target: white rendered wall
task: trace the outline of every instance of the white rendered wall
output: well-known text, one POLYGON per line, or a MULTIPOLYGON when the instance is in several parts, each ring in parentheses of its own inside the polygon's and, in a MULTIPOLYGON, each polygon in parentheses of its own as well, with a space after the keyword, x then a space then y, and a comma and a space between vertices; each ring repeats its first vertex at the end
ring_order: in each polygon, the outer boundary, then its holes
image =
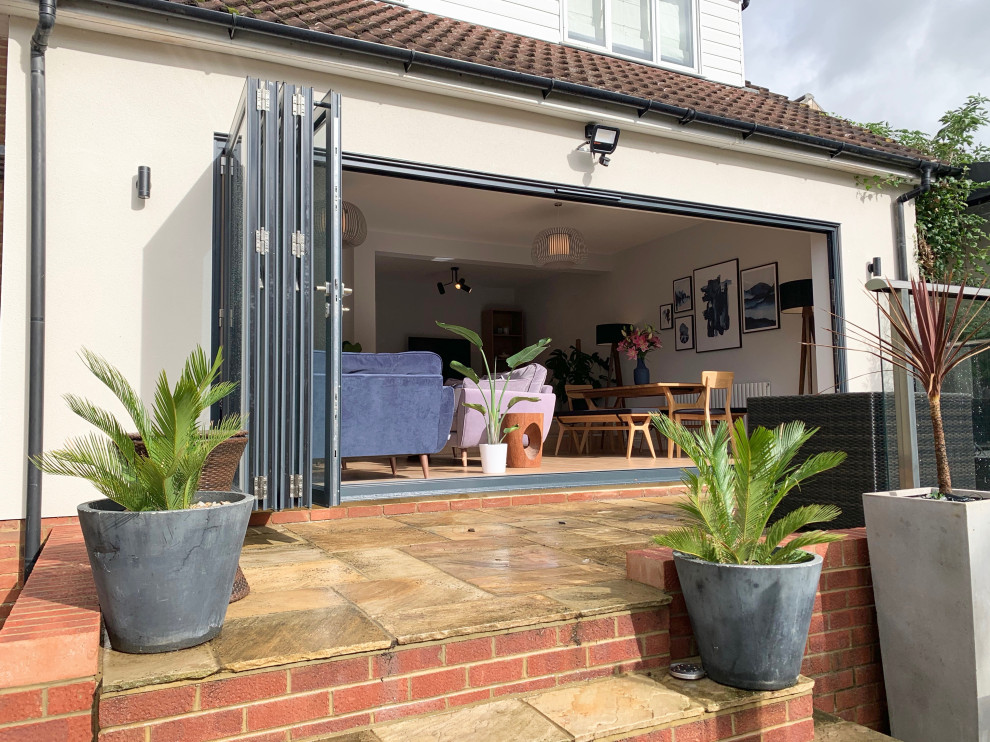
MULTIPOLYGON (((247 74, 337 90, 344 95, 344 148, 349 151, 557 182, 572 187, 589 186, 836 222, 841 225, 846 310, 864 323, 876 319, 862 290, 866 262, 875 255, 894 265, 891 194, 863 193, 850 173, 771 157, 776 149, 727 136, 696 134, 717 146, 685 143, 676 138, 696 133, 656 125, 654 134, 630 112, 627 124, 615 114, 565 110, 559 103, 504 98, 501 106, 469 99, 486 94, 461 86, 436 94, 358 80, 364 69, 343 68, 328 56, 229 42, 225 30, 210 31, 192 47, 143 38, 132 28, 124 29, 130 38, 71 27, 72 13, 61 14, 48 54, 48 238, 45 441, 49 448, 84 430, 59 399, 70 390, 113 406, 99 386, 86 375, 76 355, 82 345, 109 356, 150 397, 156 372, 164 367, 174 374, 193 344, 209 345, 213 133, 229 126, 247 74), (610 168, 591 168, 587 157, 574 154, 589 116, 627 126, 610 168), (144 204, 134 198, 133 179, 140 164, 152 167, 152 196, 144 204), (544 105, 547 115, 519 108, 544 105), (274 62, 295 59, 296 68, 274 62)), ((6 168, 2 302, 0 320, 0 519, 22 517, 26 461, 28 174, 28 40, 36 22, 27 16, 11 18, 8 64, 6 168)), ((46 476, 43 515, 71 515, 76 504, 94 495, 88 484, 46 476)), ((850 354, 852 389, 871 388, 868 357, 850 354)), ((362 270, 363 252, 354 252, 355 282, 362 270)), ((362 316, 354 316, 354 335, 363 336, 362 316)), ((408 85, 426 85, 409 77, 408 85)))

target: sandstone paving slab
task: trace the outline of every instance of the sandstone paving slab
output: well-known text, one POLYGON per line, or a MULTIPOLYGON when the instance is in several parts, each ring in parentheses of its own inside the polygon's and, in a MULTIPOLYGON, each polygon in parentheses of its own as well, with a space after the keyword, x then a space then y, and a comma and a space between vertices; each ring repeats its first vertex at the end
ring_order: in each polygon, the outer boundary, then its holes
POLYGON ((257 549, 273 549, 296 546, 305 545, 305 541, 300 537, 278 526, 248 527, 246 534, 243 548, 245 552, 257 549))
POLYGON ((490 593, 501 595, 517 595, 544 591, 563 586, 585 586, 617 578, 621 574, 619 570, 590 563, 556 568, 525 570, 511 570, 506 572, 466 578, 466 581, 490 593))
POLYGON ((392 645, 392 638, 379 626, 352 605, 345 604, 321 609, 296 611, 247 617, 226 622, 219 636, 211 642, 223 670, 238 671, 384 649, 392 645))
POLYGON ((489 594, 476 587, 441 573, 442 578, 412 579, 397 577, 393 579, 373 580, 338 586, 337 591, 373 617, 390 614, 398 611, 436 606, 490 598, 489 594))
POLYGON ((621 676, 590 683, 565 687, 524 698, 525 702, 572 735, 577 742, 584 742, 700 716, 705 712, 703 706, 647 677, 635 676, 621 676))
POLYGON ((386 545, 395 546, 442 540, 440 536, 404 524, 388 518, 356 518, 322 522, 294 524, 286 527, 294 533, 328 552, 350 551, 358 549, 379 547, 386 545))
POLYGON ((497 510, 475 510, 442 511, 429 513, 418 513, 395 516, 390 516, 390 519, 396 521, 419 528, 452 525, 473 525, 479 523, 495 523, 500 522, 501 518, 497 510))
POLYGON ((511 526, 533 532, 545 532, 568 531, 581 528, 600 527, 597 522, 579 517, 569 517, 563 514, 557 517, 542 517, 524 518, 507 522, 511 526))
POLYGON ((525 538, 525 532, 506 524, 498 523, 478 523, 470 525, 466 524, 460 525, 445 525, 425 527, 423 529, 448 539, 455 540, 477 540, 483 538, 503 539, 509 537, 517 536, 525 538))
POLYGON ((578 615, 577 611, 542 595, 495 597, 430 607, 402 610, 376 617, 385 629, 395 637, 398 644, 407 644, 445 639, 451 637, 516 628, 570 619, 578 615))
POLYGON ((622 579, 618 579, 585 586, 566 587, 545 591, 544 595, 566 606, 577 610, 584 616, 615 612, 630 609, 651 608, 669 604, 672 598, 663 591, 643 583, 622 579))
POLYGON ((435 555, 419 555, 423 560, 440 568, 449 573, 466 580, 502 574, 536 570, 544 570, 581 565, 582 559, 566 552, 528 543, 524 546, 511 546, 503 548, 487 549, 480 543, 476 549, 467 549, 454 553, 435 555))
POLYGON ((274 564, 256 567, 243 566, 242 569, 252 592, 279 592, 287 590, 322 588, 330 588, 337 585, 366 579, 362 574, 343 562, 324 555, 323 559, 296 563, 274 564))
POLYGON ((571 737, 530 706, 518 700, 503 700, 427 717, 413 718, 377 727, 375 731, 382 742, 461 742, 468 740, 495 742, 570 742, 571 737))
POLYGON ((533 545, 532 541, 528 541, 521 536, 512 535, 496 537, 490 536, 483 536, 477 539, 443 540, 398 547, 404 552, 419 559, 429 560, 433 557, 491 550, 503 550, 518 547, 528 547, 533 545))
POLYGON ((652 538, 644 536, 644 538, 623 543, 618 543, 588 548, 564 548, 568 552, 585 559, 621 570, 625 570, 626 564, 626 555, 628 551, 640 549, 653 544, 652 538))
POLYGON ((814 742, 897 742, 894 738, 860 725, 846 721, 836 716, 822 712, 816 709, 814 713, 814 723, 815 733, 814 742))
POLYGON ((284 548, 272 549, 255 549, 242 551, 239 562, 242 569, 247 568, 273 566, 281 566, 286 564, 327 559, 327 552, 318 548, 309 545, 301 541, 299 544, 284 548))
POLYGON ((799 676, 797 684, 789 688, 775 691, 750 691, 722 685, 708 678, 695 681, 687 681, 674 678, 664 671, 651 671, 647 675, 672 691, 686 695, 703 706, 706 712, 715 712, 756 702, 766 702, 810 693, 815 682, 803 676, 799 676))
POLYGON ((209 643, 198 646, 173 652, 153 654, 129 654, 106 649, 103 655, 103 673, 102 688, 103 692, 112 692, 177 681, 204 678, 219 671, 219 664, 209 643))
POLYGON ((638 540, 644 543, 649 541, 649 537, 629 530, 625 530, 604 525, 592 524, 590 527, 551 531, 527 533, 524 538, 535 543, 558 549, 570 550, 577 547, 586 547, 605 546, 609 544, 634 542, 638 540))
POLYGON ((335 552, 334 557, 354 568, 370 580, 378 580, 395 578, 422 579, 449 577, 445 572, 426 562, 399 549, 387 548, 374 548, 343 552, 335 552))
POLYGON ((265 614, 324 608, 345 604, 347 601, 331 588, 304 588, 293 590, 284 590, 268 592, 253 591, 243 599, 229 605, 225 619, 230 620, 265 614))
POLYGON ((347 732, 320 739, 318 742, 382 742, 381 738, 371 730, 362 730, 357 732, 347 732))

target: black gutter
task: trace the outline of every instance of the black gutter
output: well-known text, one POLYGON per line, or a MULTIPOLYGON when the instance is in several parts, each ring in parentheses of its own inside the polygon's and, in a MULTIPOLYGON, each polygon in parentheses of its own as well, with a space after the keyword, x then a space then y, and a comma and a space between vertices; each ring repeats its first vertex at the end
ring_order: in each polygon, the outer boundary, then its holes
POLYGON ((107 0, 108 4, 137 8, 170 16, 177 16, 221 26, 231 35, 249 32, 307 43, 401 63, 407 71, 414 65, 537 89, 546 97, 553 93, 561 93, 635 109, 641 117, 649 112, 682 120, 686 123, 699 123, 740 132, 747 138, 756 135, 826 151, 835 156, 841 153, 909 170, 921 170, 925 164, 933 168, 932 175, 959 174, 959 169, 920 158, 881 151, 859 145, 702 112, 653 100, 546 77, 420 52, 368 41, 300 28, 250 17, 162 0, 107 0))
POLYGON ((932 163, 927 163, 921 170, 921 181, 920 185, 898 197, 895 204, 895 228, 897 244, 897 279, 906 281, 909 277, 908 240, 904 204, 931 190, 933 170, 932 163))
POLYGON ((40 0, 38 22, 30 43, 31 208, 30 263, 29 391, 28 396, 27 476, 24 566, 25 578, 29 575, 39 555, 41 546, 41 513, 42 493, 41 472, 31 460, 43 452, 45 340, 46 202, 46 99, 45 58, 49 37, 55 24, 56 0, 40 0))

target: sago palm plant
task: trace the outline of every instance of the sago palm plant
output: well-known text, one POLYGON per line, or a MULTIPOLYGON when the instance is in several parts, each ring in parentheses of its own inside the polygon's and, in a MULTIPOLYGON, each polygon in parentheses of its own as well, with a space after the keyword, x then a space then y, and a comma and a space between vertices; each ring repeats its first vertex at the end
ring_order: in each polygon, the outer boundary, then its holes
POLYGON ((235 383, 217 382, 222 362, 221 351, 212 363, 200 346, 189 355, 173 390, 164 371, 158 376, 153 407, 149 410, 120 371, 103 358, 85 349, 79 353, 85 365, 120 401, 141 437, 146 453, 141 453, 122 425, 111 413, 76 395, 68 394, 64 397, 71 411, 101 431, 72 439, 62 449, 46 452, 34 462, 41 470, 51 474, 78 477, 88 480, 105 496, 131 511, 188 509, 193 503, 200 476, 207 458, 216 447, 240 431, 243 419, 238 415, 228 416, 212 427, 202 427, 199 422, 200 415, 235 389, 235 383))
POLYGON ((806 430, 803 422, 791 422, 772 430, 760 427, 748 436, 744 421, 738 420, 732 430, 723 422, 713 431, 706 426, 696 434, 665 415, 654 414, 654 426, 672 442, 681 447, 697 468, 697 473, 685 470, 682 481, 688 486, 688 501, 678 505, 686 517, 687 525, 654 537, 657 543, 710 562, 760 565, 798 563, 808 558, 800 549, 808 546, 840 540, 842 535, 815 530, 799 534, 782 546, 784 539, 809 524, 834 520, 841 512, 835 505, 813 504, 799 507, 768 526, 770 519, 786 495, 804 480, 838 465, 846 458, 843 452, 825 452, 812 456, 799 465, 792 463, 800 448, 817 430, 806 430), (730 435, 735 455, 730 457, 729 449, 730 435))

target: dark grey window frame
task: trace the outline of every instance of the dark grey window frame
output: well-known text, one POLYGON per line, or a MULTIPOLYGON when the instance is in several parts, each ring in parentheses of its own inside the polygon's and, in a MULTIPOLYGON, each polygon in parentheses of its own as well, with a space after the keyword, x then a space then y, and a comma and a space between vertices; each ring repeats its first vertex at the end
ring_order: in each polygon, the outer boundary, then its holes
MULTIPOLYGON (((355 172, 573 202, 614 206, 652 212, 787 229, 825 235, 827 245, 833 339, 833 361, 836 391, 847 391, 846 354, 843 317, 841 241, 840 225, 834 222, 614 191, 568 186, 556 183, 480 172, 381 157, 343 152, 342 167, 345 172, 355 172)), ((349 502, 393 497, 482 493, 486 492, 637 485, 676 482, 680 477, 679 470, 650 468, 634 470, 527 474, 493 477, 484 476, 429 480, 408 480, 341 484, 340 502, 349 502)))

